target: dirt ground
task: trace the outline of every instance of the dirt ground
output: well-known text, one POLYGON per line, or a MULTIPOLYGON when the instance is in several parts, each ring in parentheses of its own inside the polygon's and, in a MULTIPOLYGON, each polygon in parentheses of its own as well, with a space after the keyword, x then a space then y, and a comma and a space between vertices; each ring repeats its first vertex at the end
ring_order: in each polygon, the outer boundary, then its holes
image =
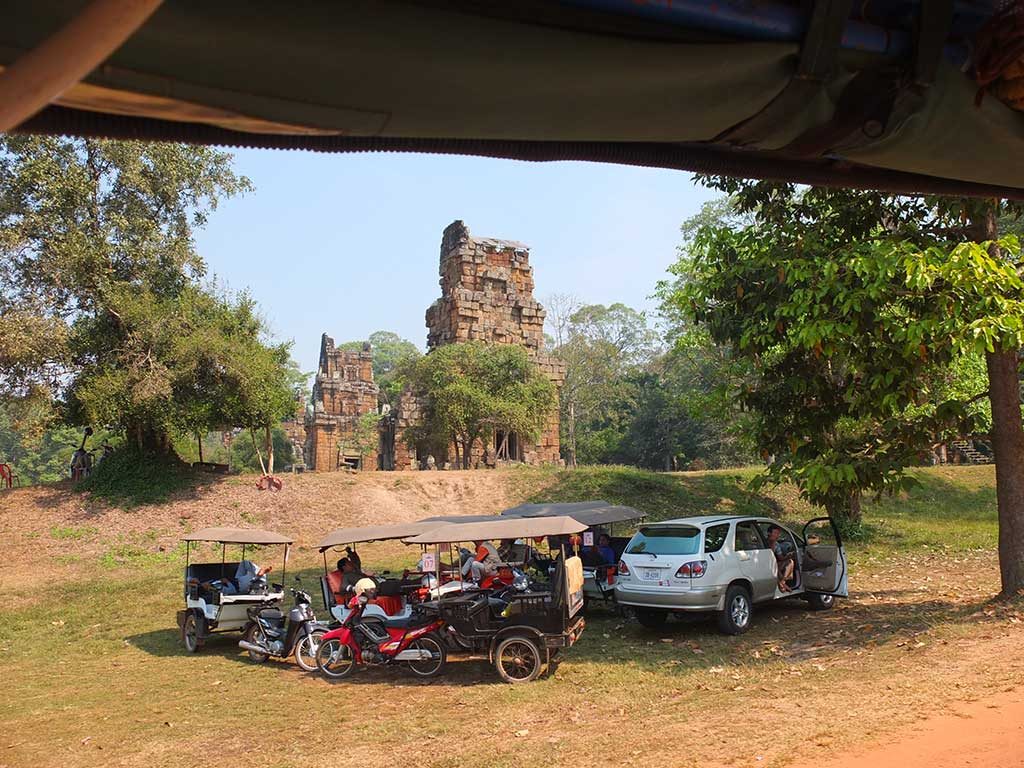
POLYGON ((332 528, 414 520, 429 516, 457 514, 491 514, 523 501, 516 493, 513 472, 437 472, 367 473, 352 476, 336 473, 285 475, 283 491, 273 493, 257 491, 254 476, 219 478, 163 504, 127 511, 69 492, 69 483, 20 489, 0 494, 0 541, 4 541, 0 570, 0 588, 59 573, 65 578, 83 571, 75 564, 109 550, 112 542, 141 543, 151 549, 176 547, 182 533, 208 526, 224 525, 261 527, 295 535, 299 552, 310 549, 332 528))
MULTIPOLYGON (((215 524, 246 524, 291 531, 300 538, 293 565, 313 582, 318 574, 315 541, 333 527, 446 514, 492 512, 524 498, 513 472, 292 477, 280 495, 258 494, 247 478, 231 478, 160 507, 123 511, 90 503, 60 487, 22 490, 0 497, 1 578, 8 601, 0 607, 0 768, 195 765, 225 756, 255 767, 328 765, 518 768, 525 765, 722 766, 809 768, 1016 766, 1024 750, 1024 604, 994 601, 999 579, 992 549, 948 549, 941 542, 904 552, 864 545, 851 547, 850 598, 819 614, 797 600, 758 608, 750 633, 726 638, 707 620, 674 621, 654 633, 598 607, 588 617, 588 629, 554 674, 527 686, 502 686, 485 660, 453 657, 444 676, 424 682, 396 669, 362 669, 349 681, 329 682, 286 663, 251 664, 230 635, 216 637, 196 656, 183 653, 173 617, 180 604, 181 563, 173 549, 182 531, 215 524)), ((401 556, 397 546, 364 555, 364 562, 401 556)))
POLYGON ((851 749, 848 754, 820 761, 796 763, 792 768, 907 768, 911 766, 927 766, 931 768, 1018 768, 1024 765, 1024 689, 1017 688, 957 708, 953 714, 929 718, 908 728, 903 728, 888 734, 884 739, 851 749))

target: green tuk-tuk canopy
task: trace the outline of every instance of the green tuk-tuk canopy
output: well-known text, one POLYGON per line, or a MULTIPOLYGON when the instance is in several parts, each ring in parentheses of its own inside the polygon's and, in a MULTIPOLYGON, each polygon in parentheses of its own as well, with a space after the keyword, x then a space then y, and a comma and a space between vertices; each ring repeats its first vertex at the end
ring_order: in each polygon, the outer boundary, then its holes
MULTIPOLYGON (((482 155, 530 160, 590 160, 913 193, 1024 197, 1024 115, 998 94, 1014 63, 987 66, 1020 40, 1003 40, 991 23, 997 0, 855 3, 850 0, 819 0, 815 3, 601 0, 495 3, 466 0, 216 0, 167 0, 97 68, 15 129, 24 132, 330 151, 406 151, 482 155)), ((0 32, 0 67, 8 68, 83 11, 85 0, 37 0, 6 4, 0 32)))

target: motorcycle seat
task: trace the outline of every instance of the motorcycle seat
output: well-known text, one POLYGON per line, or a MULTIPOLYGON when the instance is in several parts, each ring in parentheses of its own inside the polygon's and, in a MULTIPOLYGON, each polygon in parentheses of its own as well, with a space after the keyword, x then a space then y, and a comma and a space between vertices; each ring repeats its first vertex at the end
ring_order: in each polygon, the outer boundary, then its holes
POLYGON ((284 618, 283 612, 277 608, 274 608, 264 608, 259 611, 259 616, 264 619, 269 620, 279 620, 284 618))
POLYGON ((387 617, 384 624, 389 628, 411 629, 428 624, 433 620, 429 617, 421 615, 411 614, 410 615, 394 617, 387 617))

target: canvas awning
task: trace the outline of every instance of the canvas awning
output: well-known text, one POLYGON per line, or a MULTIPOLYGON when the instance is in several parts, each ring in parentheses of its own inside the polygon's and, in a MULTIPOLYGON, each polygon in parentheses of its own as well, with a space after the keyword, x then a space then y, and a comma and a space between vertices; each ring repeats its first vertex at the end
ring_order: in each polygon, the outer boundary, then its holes
POLYGON ((437 516, 426 518, 422 522, 437 523, 451 523, 482 522, 493 521, 502 519, 501 515, 449 515, 445 516, 437 516))
MULTIPOLYGON (((907 2, 750 2, 595 0, 500 3, 440 0, 313 0, 299 4, 265 0, 166 0, 146 22, 86 77, 17 129, 26 132, 341 152, 390 151, 466 154, 534 160, 585 160, 682 169, 698 172, 915 193, 1024 198, 1024 115, 997 99, 993 85, 982 99, 967 56, 977 49, 977 30, 998 7, 997 0, 907 2)), ((89 5, 83 0, 37 0, 8 4, 0 30, 0 67, 11 67, 89 5)))
POLYGON ((433 544, 487 540, 493 540, 523 538, 535 538, 564 535, 582 532, 588 527, 570 517, 556 517, 528 518, 509 518, 491 521, 443 524, 424 533, 405 539, 406 543, 415 544, 433 544))
POLYGON ((401 539, 417 535, 441 524, 437 522, 412 522, 389 525, 368 526, 337 529, 331 532, 318 544, 318 549, 322 552, 332 547, 341 545, 401 539))
POLYGON ((610 504, 604 501, 585 501, 581 502, 524 504, 502 511, 502 516, 529 518, 560 516, 569 516, 589 527, 593 527, 643 519, 647 515, 632 507, 610 504))
POLYGON ((198 541, 208 542, 263 545, 286 544, 293 544, 294 538, 266 530, 223 527, 208 527, 183 536, 181 540, 189 542, 198 541))

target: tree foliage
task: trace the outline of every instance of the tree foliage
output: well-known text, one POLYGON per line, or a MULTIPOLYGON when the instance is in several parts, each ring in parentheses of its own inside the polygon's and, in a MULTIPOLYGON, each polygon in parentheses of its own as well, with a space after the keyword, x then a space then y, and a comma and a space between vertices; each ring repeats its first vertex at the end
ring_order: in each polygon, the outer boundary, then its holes
POLYGON ((476 444, 491 439, 496 431, 514 432, 527 439, 538 437, 547 417, 556 405, 555 389, 551 381, 540 373, 523 348, 512 345, 490 345, 480 342, 466 342, 441 346, 409 364, 407 376, 413 389, 427 398, 427 406, 423 425, 405 437, 414 441, 425 441, 441 446, 454 445, 457 452, 456 462, 466 468, 471 468, 476 444))
POLYGON ((286 385, 287 347, 265 343, 265 326, 250 298, 229 296, 204 280, 205 264, 195 249, 193 234, 222 198, 246 191, 252 185, 231 170, 231 155, 207 147, 42 137, 0 136, 0 251, 4 256, 8 279, 0 288, 0 328, 6 340, 0 358, 0 392, 14 407, 52 403, 68 421, 122 428, 141 449, 169 452, 173 431, 192 432, 229 425, 265 428, 291 409, 286 385))
POLYGON ((798 188, 793 185, 706 178, 708 184, 729 194, 741 222, 706 222, 699 227, 687 252, 672 269, 677 281, 664 295, 670 305, 706 329, 711 338, 747 364, 731 381, 737 401, 752 412, 755 443, 771 462, 768 478, 795 482, 807 498, 840 516, 856 516, 860 491, 888 491, 909 486, 902 469, 917 461, 937 438, 973 432, 985 420, 972 401, 986 391, 966 393, 956 371, 978 373, 979 356, 998 345, 1019 345, 1024 331, 1024 294, 1019 273, 1019 244, 1013 236, 1001 244, 1012 259, 994 259, 985 244, 968 240, 957 207, 939 201, 894 197, 872 192, 798 188))

